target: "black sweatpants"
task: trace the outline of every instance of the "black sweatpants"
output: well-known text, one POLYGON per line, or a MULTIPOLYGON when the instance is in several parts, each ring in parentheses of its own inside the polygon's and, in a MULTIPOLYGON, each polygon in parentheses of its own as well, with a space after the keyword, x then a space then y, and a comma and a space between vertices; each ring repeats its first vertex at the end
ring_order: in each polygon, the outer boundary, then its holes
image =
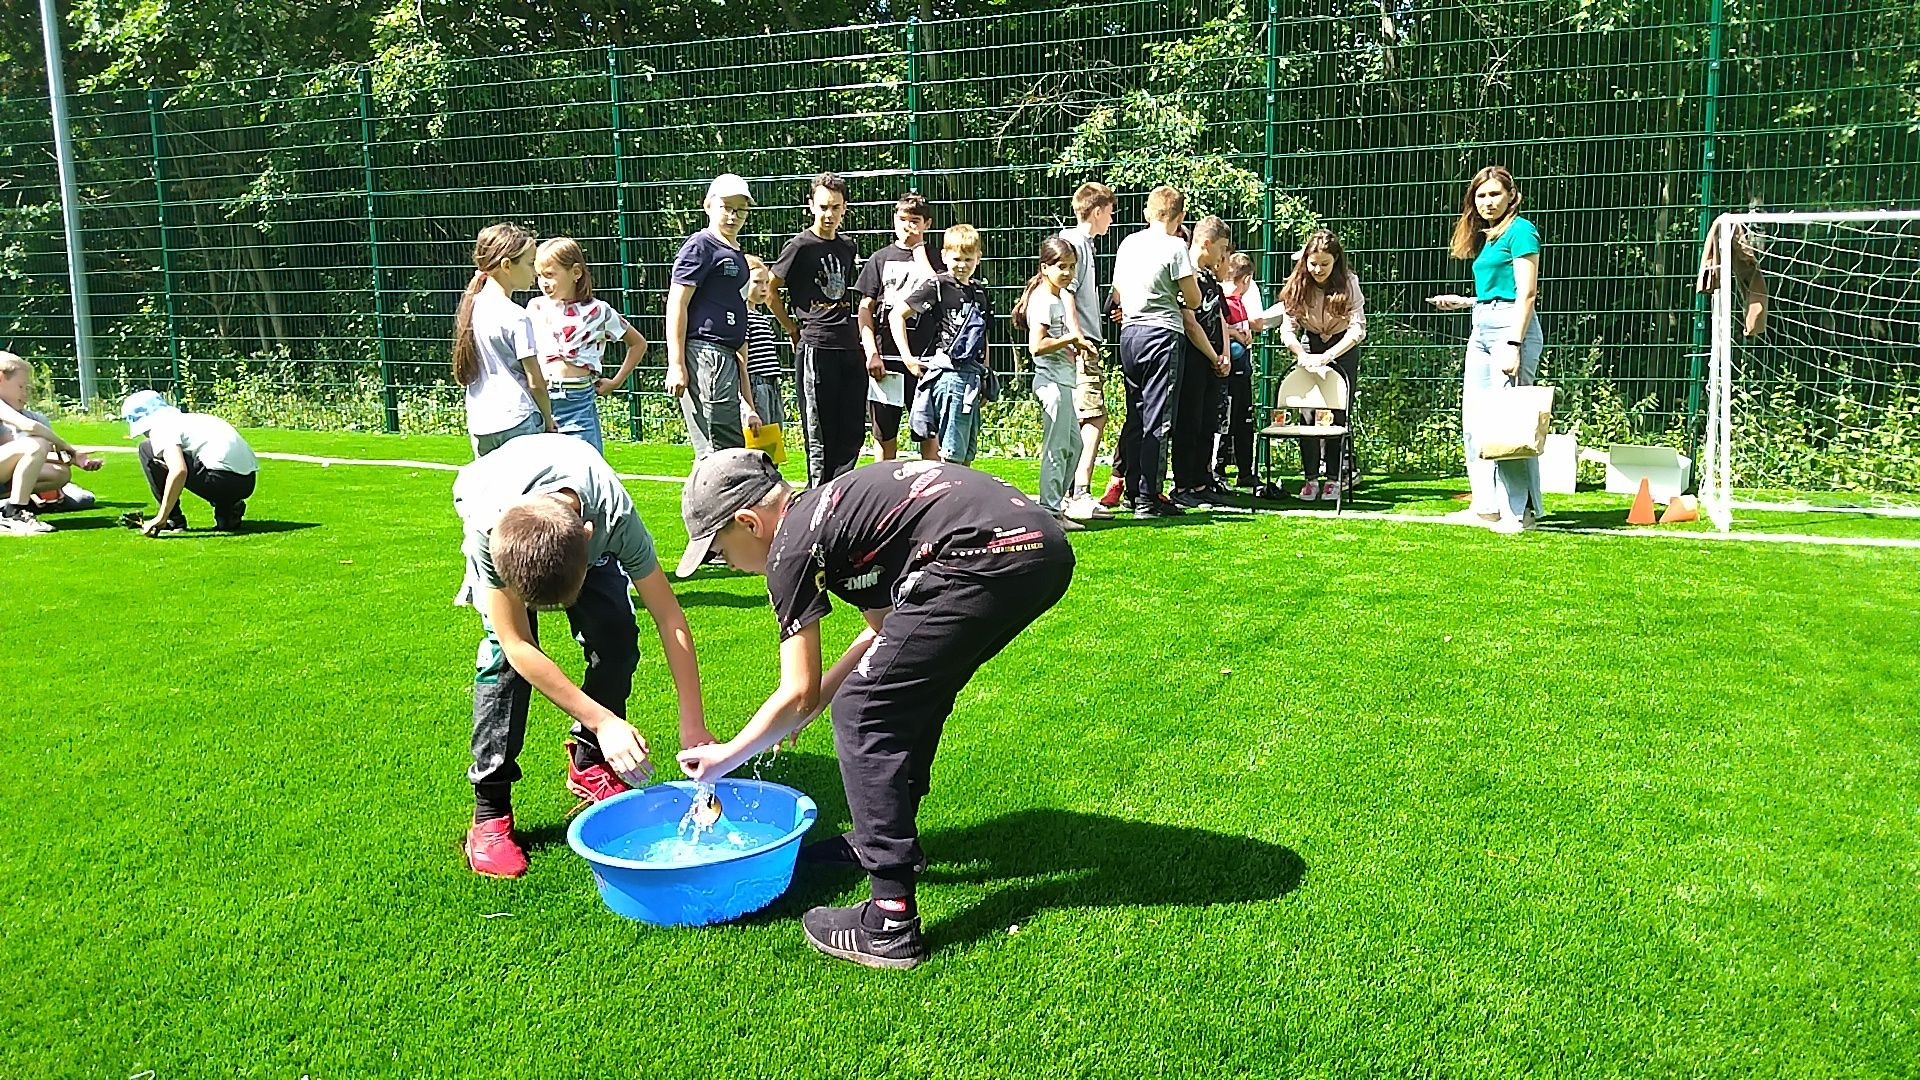
POLYGON ((1212 479, 1211 469, 1219 401, 1218 386, 1222 381, 1204 355, 1189 346, 1185 351, 1176 404, 1172 454, 1174 485, 1175 489, 1194 489, 1207 487, 1212 479))
MULTIPOLYGON (((252 496, 255 490, 257 474, 206 468, 193 454, 184 454, 187 467, 184 489, 211 503, 217 520, 231 523, 240 519, 241 513, 240 503, 252 496)), ((154 450, 151 440, 143 439, 138 448, 138 455, 150 489, 156 501, 163 499, 169 470, 165 457, 154 450)), ((184 528, 186 521, 182 506, 176 505, 172 514, 173 523, 184 528)))
POLYGON ((1118 460, 1123 464, 1126 495, 1136 503, 1154 500, 1163 494, 1167 463, 1167 442, 1173 430, 1179 372, 1185 340, 1184 332, 1154 326, 1124 325, 1120 334, 1119 357, 1126 394, 1127 413, 1119 437, 1118 460))
POLYGON ((1059 527, 1050 521, 1042 527, 1047 539, 1022 571, 987 578, 936 563, 917 574, 883 622, 877 642, 832 699, 832 726, 853 826, 852 846, 870 877, 874 899, 903 899, 914 895, 916 863, 922 858, 916 821, 920 803, 929 790, 933 757, 958 693, 974 673, 1065 594, 1075 565, 1072 550, 1059 527))
POLYGON ((1212 469, 1216 477, 1225 478, 1229 464, 1236 468, 1235 481, 1241 486, 1251 486, 1254 482, 1254 434, 1252 390, 1252 377, 1249 369, 1229 375, 1225 382, 1219 430, 1220 435, 1212 469))
MULTIPOLYGON (((473 710, 472 765, 468 773, 481 809, 475 820, 506 815, 510 807, 509 786, 523 775, 516 761, 524 742, 532 690, 531 684, 510 665, 493 628, 483 615, 484 636, 476 655, 473 710)), ((582 689, 588 697, 624 719, 638 656, 638 630, 627 576, 615 559, 607 558, 589 568, 580 598, 564 611, 587 661, 582 689)), ((572 738, 581 744, 581 763, 604 762, 593 734, 576 722, 571 729, 572 738)), ((529 619, 538 641, 537 615, 529 610, 529 619)))
POLYGON ((859 351, 818 347, 803 341, 796 352, 797 393, 806 445, 809 486, 816 486, 855 468, 866 437, 868 383, 864 358, 859 351))

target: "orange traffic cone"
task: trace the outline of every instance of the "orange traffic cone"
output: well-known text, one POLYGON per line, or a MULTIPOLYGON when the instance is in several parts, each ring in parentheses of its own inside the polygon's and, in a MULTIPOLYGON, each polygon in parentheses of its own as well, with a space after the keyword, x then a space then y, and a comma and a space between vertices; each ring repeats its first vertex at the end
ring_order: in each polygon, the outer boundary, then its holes
POLYGON ((1628 525, 1650 525, 1655 523, 1655 511, 1648 478, 1642 478, 1639 489, 1627 519, 1628 525))
POLYGON ((1695 521, 1699 518, 1697 497, 1677 494, 1670 502, 1659 520, 1661 524, 1666 524, 1695 521))

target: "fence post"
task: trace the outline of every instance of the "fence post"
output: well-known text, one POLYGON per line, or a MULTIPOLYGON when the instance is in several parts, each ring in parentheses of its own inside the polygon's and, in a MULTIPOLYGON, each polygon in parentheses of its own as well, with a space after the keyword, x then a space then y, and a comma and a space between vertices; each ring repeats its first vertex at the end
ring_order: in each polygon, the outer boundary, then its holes
POLYGON ((388 434, 398 433, 400 429, 398 404, 384 302, 383 274, 380 256, 380 236, 377 197, 378 191, 374 153, 373 94, 370 68, 362 67, 358 71, 358 95, 366 210, 366 224, 370 258, 371 284, 384 410, 384 427, 388 434))
MULTIPOLYGON (((1274 210, 1274 185, 1276 181, 1276 121, 1278 61, 1278 0, 1268 0, 1266 20, 1264 105, 1263 197, 1261 231, 1262 264, 1260 280, 1272 283, 1276 281, 1274 210)), ((1257 377, 1251 404, 1256 411, 1256 429, 1268 426, 1262 416, 1271 408, 1271 399, 1267 396, 1272 349, 1268 335, 1262 335, 1258 344, 1257 377)), ((1271 440, 1261 438, 1255 440, 1255 471, 1264 478, 1270 470, 1271 440)))
MULTIPOLYGON (((1704 244, 1714 216, 1714 182, 1717 163, 1717 128, 1721 81, 1725 13, 1724 0, 1712 0, 1709 33, 1703 128, 1703 146, 1699 193, 1700 207, 1696 244, 1704 244)), ((1688 393, 1688 432, 1696 432, 1699 423, 1702 391, 1705 376, 1704 351, 1708 345, 1708 296, 1696 292, 1694 302, 1694 329, 1688 393)), ((1723 275, 1730 271, 1724 266, 1720 269, 1723 275)))
MULTIPOLYGON (((635 315, 632 293, 632 241, 628 219, 628 199, 619 52, 617 47, 609 46, 607 51, 611 146, 614 178, 616 225, 618 247, 621 312, 632 319, 635 315)), ((642 418, 641 399, 634 389, 635 376, 631 376, 626 387, 622 388, 628 403, 630 439, 637 442, 642 438, 642 418)))
POLYGON ((166 194, 165 141, 158 91, 149 90, 147 96, 150 124, 152 161, 156 198, 156 214, 159 230, 162 283, 167 327, 169 366, 169 388, 178 400, 181 361, 176 294, 173 279, 173 264, 166 194))
POLYGON ((920 101, 918 52, 919 21, 916 15, 909 15, 906 25, 907 97, 906 106, 908 165, 910 190, 919 191, 922 165, 919 123, 920 101))

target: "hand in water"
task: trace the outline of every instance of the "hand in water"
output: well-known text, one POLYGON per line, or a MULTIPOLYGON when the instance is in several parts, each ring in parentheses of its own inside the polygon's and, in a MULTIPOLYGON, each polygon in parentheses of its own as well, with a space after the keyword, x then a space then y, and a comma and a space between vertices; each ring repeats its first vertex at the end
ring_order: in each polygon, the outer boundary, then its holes
POLYGON ((594 733, 609 766, 623 779, 634 786, 642 786, 651 778, 652 770, 646 742, 629 723, 616 717, 610 717, 602 721, 594 733))
POLYGON ((710 782, 727 774, 738 763, 731 761, 732 753, 725 745, 714 743, 683 749, 677 756, 678 763, 688 778, 698 782, 710 782))

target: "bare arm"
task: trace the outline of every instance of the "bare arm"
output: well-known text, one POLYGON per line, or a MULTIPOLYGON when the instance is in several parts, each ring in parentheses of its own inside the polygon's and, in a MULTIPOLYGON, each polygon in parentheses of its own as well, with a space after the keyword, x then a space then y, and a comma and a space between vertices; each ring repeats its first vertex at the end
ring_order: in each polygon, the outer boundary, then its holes
POLYGON ((1534 317, 1538 293, 1540 255, 1536 253, 1516 259, 1513 264, 1517 306, 1519 310, 1519 318, 1514 325, 1515 339, 1523 339, 1534 317))
POLYGON ((644 357, 649 348, 649 341, 636 329, 630 323, 621 339, 626 348, 622 365, 614 376, 601 380, 604 388, 597 387, 602 394, 624 386, 640 359, 644 357))
POLYGON ((663 571, 657 566, 653 572, 635 583, 636 592, 655 625, 678 699, 680 744, 684 747, 714 741, 705 723, 701 684, 696 654, 688 623, 663 571))
POLYGON ((1201 327, 1192 309, 1183 307, 1182 315, 1187 341, 1207 355, 1210 363, 1219 364, 1219 354, 1201 327))
POLYGON ((862 347, 869 376, 877 379, 883 376, 885 370, 881 355, 876 318, 878 304, 872 297, 862 296, 856 313, 862 347))
POLYGON ((533 398, 543 419, 545 431, 551 432, 556 430, 548 389, 542 368, 537 357, 525 357, 520 360, 533 398))
POLYGON ((667 393, 676 397, 680 396, 689 384, 686 354, 686 337, 689 307, 694 287, 678 283, 670 285, 665 312, 667 357, 665 381, 667 393))
POLYGON ((791 342, 797 347, 799 340, 799 327, 787 309, 780 292, 784 279, 777 276, 770 276, 769 281, 767 304, 770 313, 788 336, 791 342))
POLYGON ((168 472, 156 514, 143 531, 155 536, 178 505, 188 471, 184 453, 178 445, 167 445, 162 447, 160 453, 168 468, 168 472))
MULTIPOLYGON (((907 312, 903 304, 889 313, 889 323, 892 329, 895 341, 901 343, 902 349, 908 349, 908 341, 906 321, 907 312)), ((907 367, 917 376, 923 372, 924 368, 919 362, 919 358, 912 356, 909 349, 909 354, 906 358, 907 367)))

